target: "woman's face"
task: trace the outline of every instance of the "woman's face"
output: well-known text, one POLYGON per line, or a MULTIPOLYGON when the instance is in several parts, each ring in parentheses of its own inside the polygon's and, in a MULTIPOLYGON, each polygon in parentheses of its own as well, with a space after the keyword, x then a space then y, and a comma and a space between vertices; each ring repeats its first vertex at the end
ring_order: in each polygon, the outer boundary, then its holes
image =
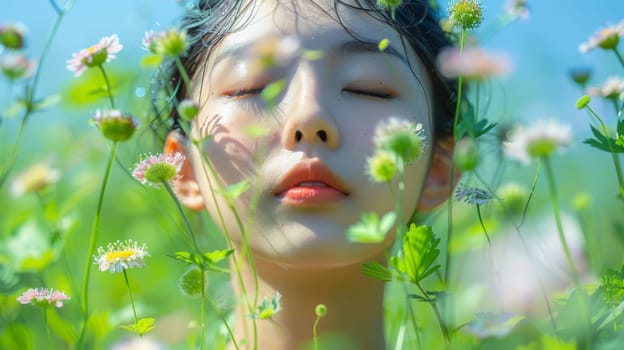
MULTIPOLYGON (((200 113, 192 125, 192 138, 207 139, 191 151, 191 161, 207 209, 218 225, 222 216, 226 228, 237 243, 242 240, 241 224, 248 231, 249 240, 256 257, 267 259, 286 267, 328 267, 354 264, 378 255, 392 243, 392 234, 381 244, 350 243, 345 236, 348 228, 359 220, 362 213, 373 212, 382 215, 394 209, 394 197, 386 184, 373 184, 365 172, 366 159, 374 152, 372 138, 377 122, 395 117, 421 123, 430 143, 432 126, 430 90, 424 67, 411 48, 403 49, 399 34, 386 24, 378 21, 363 12, 342 6, 339 10, 342 22, 359 40, 354 39, 336 19, 333 0, 311 1, 290 1, 266 0, 247 10, 240 29, 228 35, 212 51, 193 78, 193 96, 200 104, 200 113), (314 59, 295 56, 270 69, 260 69, 255 49, 268 42, 295 37, 301 49, 321 51, 322 57, 314 59), (233 201, 239 218, 233 215, 222 195, 214 189, 216 183, 228 186, 249 180, 251 188, 233 201), (281 79, 285 82, 272 110, 258 92, 270 83, 281 79), (384 38, 389 39, 390 47, 381 53, 376 46, 384 38), (208 158, 214 168, 214 175, 203 160, 208 158)), ((406 169, 405 216, 416 208, 427 171, 430 147, 419 161, 406 169)))

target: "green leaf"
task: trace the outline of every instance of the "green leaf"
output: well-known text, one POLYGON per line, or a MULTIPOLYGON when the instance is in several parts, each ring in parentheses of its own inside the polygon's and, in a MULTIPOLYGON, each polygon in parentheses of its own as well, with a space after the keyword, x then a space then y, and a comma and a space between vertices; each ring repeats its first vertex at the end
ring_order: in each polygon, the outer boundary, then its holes
POLYGON ((251 187, 251 182, 246 179, 231 185, 226 188, 222 191, 223 195, 229 200, 233 200, 237 198, 245 192, 251 187))
POLYGON ((26 102, 20 99, 15 102, 6 108, 2 113, 4 117, 9 118, 13 118, 17 116, 26 108, 26 102))
POLYGON ((437 247, 440 241, 439 239, 435 239, 431 227, 426 225, 418 226, 411 224, 409 229, 403 239, 403 257, 405 272, 413 283, 419 283, 440 267, 434 264, 440 252, 437 247))
POLYGON ((201 255, 194 253, 183 251, 177 251, 179 252, 175 252, 173 258, 184 262, 188 264, 192 264, 200 266, 203 262, 203 259, 201 255))
POLYGON ((391 270, 377 262, 367 262, 362 265, 362 270, 364 275, 375 279, 388 282, 393 280, 393 275, 391 270))
POLYGON ((245 133, 250 136, 253 137, 262 137, 267 136, 270 132, 270 130, 264 127, 253 125, 245 128, 245 133))
POLYGON ((34 102, 34 105, 33 109, 36 110, 42 110, 51 107, 55 105, 61 101, 61 96, 57 94, 47 96, 46 97, 34 102))
POLYGON ((359 222, 350 226, 347 232, 347 237, 351 242, 366 243, 376 243, 383 242, 387 234, 394 224, 396 220, 396 213, 394 212, 387 213, 380 219, 377 213, 363 213, 359 222))
POLYGON ((234 252, 233 248, 228 250, 217 250, 210 252, 204 253, 204 258, 209 262, 214 264, 219 262, 223 260, 232 254, 234 252))
POLYGON ((389 39, 385 38, 383 38, 383 39, 379 41, 378 46, 379 51, 383 51, 388 47, 390 42, 389 39))
MULTIPOLYGON (((624 145, 618 144, 617 140, 613 138, 606 136, 592 125, 590 125, 591 130, 595 138, 586 139, 583 142, 593 147, 609 153, 624 153, 624 145)), ((618 125, 618 129, 624 128, 624 126, 618 125)))
POLYGON ((141 66, 149 68, 150 67, 159 67, 161 64, 163 60, 163 56, 161 55, 154 54, 152 55, 144 56, 141 60, 141 66))
POLYGON ((285 87, 286 83, 286 79, 282 79, 272 82, 263 88, 260 95, 262 99, 267 105, 270 110, 275 106, 277 98, 281 93, 285 87))
POLYGON ((144 318, 139 320, 136 324, 127 325, 119 326, 123 329, 141 335, 145 334, 149 332, 155 328, 153 324, 154 324, 155 320, 154 318, 144 318))

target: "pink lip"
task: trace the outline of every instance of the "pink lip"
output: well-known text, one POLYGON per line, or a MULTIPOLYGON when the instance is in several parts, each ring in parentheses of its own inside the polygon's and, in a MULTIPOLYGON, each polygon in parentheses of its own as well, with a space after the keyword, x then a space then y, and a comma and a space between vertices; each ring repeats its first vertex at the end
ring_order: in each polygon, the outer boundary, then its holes
POLYGON ((289 170, 280 180, 274 192, 275 196, 282 199, 285 203, 296 205, 302 205, 325 204, 338 201, 348 196, 344 183, 321 161, 317 158, 310 160, 302 161, 289 170))

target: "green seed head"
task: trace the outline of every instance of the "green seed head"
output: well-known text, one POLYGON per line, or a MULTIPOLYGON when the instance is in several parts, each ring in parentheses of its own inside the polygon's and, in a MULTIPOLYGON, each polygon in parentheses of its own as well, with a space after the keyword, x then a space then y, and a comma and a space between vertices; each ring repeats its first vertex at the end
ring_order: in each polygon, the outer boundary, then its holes
POLYGON ((397 165, 395 156, 389 152, 383 151, 377 151, 373 157, 368 160, 368 172, 370 176, 373 181, 383 183, 392 181, 397 171, 397 165))
POLYGON ((172 180, 176 175, 176 168, 171 164, 164 162, 160 162, 162 163, 157 163, 150 166, 145 172, 145 179, 152 183, 160 183, 172 180))
POLYGON ((585 108, 589 103, 591 101, 591 97, 588 95, 583 95, 577 100, 576 104, 576 108, 580 110, 581 109, 585 108))
POLYGON ((315 309, 316 316, 318 317, 322 317, 326 315, 327 313, 327 307, 323 304, 318 304, 315 309))
POLYGON ((483 19, 482 7, 479 1, 475 0, 457 0, 449 9, 449 19, 454 25, 464 29, 473 29, 479 27, 483 19))
POLYGON ((469 171, 474 170, 477 166, 479 162, 479 156, 478 147, 476 141, 472 138, 467 138, 460 139, 455 146, 453 158, 453 162, 458 166, 459 170, 464 171, 469 171))

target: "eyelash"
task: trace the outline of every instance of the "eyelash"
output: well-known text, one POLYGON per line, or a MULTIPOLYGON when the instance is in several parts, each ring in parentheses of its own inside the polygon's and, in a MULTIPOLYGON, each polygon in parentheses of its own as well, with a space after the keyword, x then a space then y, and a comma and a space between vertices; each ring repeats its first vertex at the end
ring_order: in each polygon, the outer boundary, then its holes
MULTIPOLYGON (((352 93, 353 94, 362 95, 374 98, 385 99, 391 99, 395 97, 395 95, 391 93, 382 91, 369 90, 353 89, 343 88, 342 92, 352 93)), ((264 87, 258 88, 252 88, 235 90, 227 93, 225 95, 232 99, 243 98, 246 96, 254 95, 258 95, 263 91, 264 87)))

